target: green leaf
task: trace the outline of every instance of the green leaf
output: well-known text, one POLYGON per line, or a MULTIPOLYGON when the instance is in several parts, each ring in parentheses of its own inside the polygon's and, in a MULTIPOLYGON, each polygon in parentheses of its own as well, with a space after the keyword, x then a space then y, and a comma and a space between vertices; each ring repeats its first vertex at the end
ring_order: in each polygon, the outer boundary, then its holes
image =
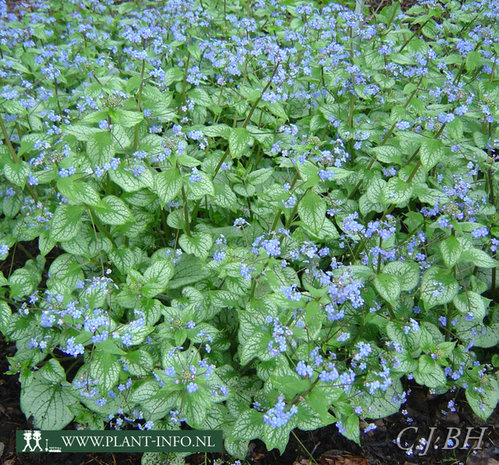
POLYGON ((354 174, 356 172, 344 169, 344 168, 333 167, 329 169, 326 169, 327 172, 331 171, 335 174, 333 180, 336 181, 342 180, 347 178, 354 174))
POLYGON ((244 457, 247 455, 249 448, 249 440, 232 440, 230 436, 224 440, 224 447, 229 454, 234 457, 244 457))
POLYGON ((154 192, 157 194, 163 205, 167 204, 176 198, 180 191, 182 186, 182 179, 175 168, 173 168, 157 174, 154 179, 154 192))
POLYGON ((270 380, 277 389, 280 392, 287 398, 293 398, 297 394, 301 393, 307 390, 311 386, 311 382, 307 379, 301 378, 296 374, 292 375, 280 375, 271 376, 270 380))
POLYGON ((424 272, 420 289, 422 298, 425 304, 425 308, 429 309, 434 306, 449 303, 455 296, 458 292, 460 286, 449 271, 440 270, 437 266, 433 266, 424 272))
POLYGON ((212 182, 205 173, 200 173, 201 177, 200 181, 196 182, 190 182, 186 183, 188 187, 189 191, 189 198, 199 199, 207 195, 214 195, 215 193, 214 187, 212 182))
POLYGON ((0 303, 0 333, 1 333, 5 334, 8 327, 9 321, 11 315, 11 311, 7 303, 2 301, 0 303))
POLYGON ((383 273, 393 275, 398 277, 399 282, 401 291, 410 291, 418 284, 419 280, 419 268, 418 264, 412 261, 395 261, 387 264, 383 270, 383 273))
POLYGON ((384 299, 393 306, 395 305, 401 291, 401 287, 399 281, 399 279, 395 276, 388 274, 381 273, 376 276, 374 282, 375 287, 380 295, 384 299))
MULTIPOLYGON (((109 252, 112 247, 110 240, 101 232, 96 233, 89 224, 84 224, 77 236, 69 241, 62 241, 61 246, 66 252, 89 259, 97 256, 103 252, 109 252)), ((43 245, 40 241, 40 249, 43 245)), ((40 236, 41 241, 42 236, 40 236)))
POLYGON ((472 51, 467 54, 466 59, 465 66, 467 71, 471 73, 478 67, 481 65, 482 58, 479 52, 477 51, 472 51))
POLYGON ((272 114, 284 121, 288 120, 288 117, 282 105, 278 102, 270 103, 272 102, 265 102, 264 105, 269 109, 272 114))
POLYGON ((451 236, 446 239, 440 243, 440 250, 445 264, 448 268, 452 268, 458 261, 461 255, 462 251, 462 246, 458 240, 455 236, 451 236))
POLYGON ((469 386, 465 391, 466 398, 474 413, 485 422, 491 416, 497 405, 499 400, 499 391, 498 382, 493 379, 488 379, 486 384, 481 382, 480 387, 484 390, 481 394, 474 389, 474 386, 469 386))
POLYGON ((370 202, 374 205, 381 205, 383 198, 383 190, 387 182, 379 178, 375 178, 370 183, 365 195, 370 202))
POLYGON ((198 87, 188 92, 188 97, 197 105, 198 105, 209 108, 213 106, 213 103, 208 93, 203 89, 198 87))
POLYGON ((344 436, 353 441, 360 446, 360 436, 359 417, 355 414, 351 414, 345 421, 343 426, 345 430, 343 434, 344 436))
POLYGON ((52 219, 50 227, 50 238, 55 241, 69 241, 78 235, 81 224, 81 216, 84 210, 83 206, 62 204, 57 207, 53 218, 52 219))
POLYGON ((139 146, 139 150, 144 151, 149 154, 158 154, 163 152, 164 148, 162 144, 163 138, 156 134, 149 134, 140 140, 139 146))
POLYGON ((139 112, 135 111, 131 111, 120 109, 115 110, 111 110, 109 111, 111 119, 114 124, 118 124, 124 127, 133 127, 140 123, 144 118, 143 114, 139 112))
POLYGON ((81 264, 70 254, 66 253, 58 256, 51 264, 49 269, 50 281, 55 280, 59 281, 66 286, 71 289, 75 287, 77 282, 83 280, 84 276, 81 268, 81 264))
POLYGON ((141 403, 146 400, 153 398, 159 393, 160 387, 157 381, 153 380, 149 380, 137 385, 138 384, 133 385, 138 387, 133 387, 130 396, 130 401, 136 403, 141 403))
POLYGON ((27 418, 33 415, 33 427, 45 430, 61 430, 73 420, 74 416, 69 408, 78 401, 70 395, 68 386, 64 385, 48 383, 39 377, 31 382, 28 386, 22 388, 20 400, 21 409, 27 418))
POLYGON ((288 443, 290 431, 295 428, 296 422, 296 415, 294 415, 285 425, 277 428, 275 428, 267 424, 264 424, 264 434, 263 439, 267 448, 269 451, 275 448, 279 450, 282 456, 288 443))
POLYGON ((455 306, 461 313, 466 314, 471 313, 475 317, 473 321, 477 322, 481 322, 485 316, 486 312, 486 306, 482 297, 478 294, 472 291, 466 291, 468 292, 463 292, 454 297, 453 302, 455 306))
POLYGON ((319 170, 314 164, 308 161, 304 161, 306 162, 302 164, 298 163, 296 166, 300 176, 305 182, 302 187, 305 189, 316 186, 320 182, 320 178, 318 175, 319 170))
POLYGON ((263 431, 263 414, 254 409, 247 409, 237 416, 230 435, 233 440, 250 440, 262 437, 263 431))
POLYGON ((40 279, 31 269, 31 271, 25 268, 19 268, 14 271, 8 280, 10 288, 10 298, 18 297, 22 297, 31 294, 39 283, 40 279))
POLYGON ((322 391, 321 387, 316 386, 311 390, 307 396, 311 409, 318 414, 325 425, 329 424, 333 418, 331 414, 328 411, 331 406, 331 402, 327 398, 322 391))
POLYGON ((392 383, 378 398, 378 393, 369 398, 371 402, 368 408, 366 415, 368 418, 375 419, 387 417, 399 411, 401 402, 397 400, 402 398, 403 388, 400 379, 392 379, 392 383))
POLYGON ((112 141, 115 149, 122 151, 127 148, 131 145, 132 141, 124 127, 118 124, 113 124, 111 132, 112 136, 112 141))
POLYGON ((169 283, 168 287, 171 289, 175 289, 195 283, 205 278, 210 274, 209 270, 202 266, 201 260, 195 256, 186 254, 181 256, 180 260, 176 264, 174 278, 169 283))
POLYGON ((109 170, 109 178, 126 192, 135 192, 145 188, 151 188, 153 185, 153 176, 150 170, 146 169, 137 176, 123 166, 119 166, 116 170, 109 170))
POLYGON ((264 359, 268 359, 267 355, 269 352, 267 351, 269 339, 264 337, 264 333, 260 331, 257 331, 248 337, 247 337, 242 341, 242 345, 239 346, 241 350, 240 355, 240 361, 241 365, 247 364, 251 359, 255 357, 260 357, 262 360, 262 356, 265 355, 264 359))
POLYGON ((386 331, 389 339, 399 344, 406 350, 412 354, 413 352, 416 353, 416 357, 421 351, 420 347, 421 339, 421 331, 405 331, 401 324, 397 322, 389 321, 386 327, 386 331))
POLYGON ((444 154, 443 148, 443 144, 440 140, 436 139, 427 139, 421 144, 420 153, 420 157, 421 163, 426 170, 428 171, 439 162, 442 161, 444 154))
POLYGON ((30 171, 27 162, 22 161, 15 163, 9 159, 3 167, 3 172, 6 178, 12 183, 22 188, 24 187, 25 183, 30 171))
POLYGON ((259 185, 264 183, 272 176, 273 172, 274 171, 270 168, 265 168, 261 169, 250 172, 248 176, 247 175, 247 180, 250 184, 255 185, 259 185))
POLYGON ((408 183, 397 177, 391 177, 383 188, 382 197, 382 203, 386 205, 392 204, 399 205, 404 204, 409 201, 412 195, 413 191, 413 187, 411 183, 408 183))
POLYGON ((51 383, 58 383, 66 381, 66 374, 64 368, 60 364, 55 358, 52 358, 40 368, 39 373, 42 378, 47 381, 51 383))
POLYGON ((233 190, 238 194, 244 197, 249 197, 253 196, 256 192, 256 188, 252 185, 251 184, 247 184, 245 185, 241 183, 238 183, 233 185, 233 190))
POLYGON ((100 200, 100 197, 96 190, 87 182, 78 180, 73 177, 69 177, 65 178, 59 178, 57 181, 57 188, 62 195, 72 202, 78 204, 84 204, 93 206, 98 204, 100 200))
POLYGON ((71 125, 64 128, 64 133, 69 135, 73 135, 75 137, 80 141, 87 142, 91 136, 104 131, 98 128, 81 125, 71 125))
POLYGON ((334 422, 334 417, 326 411, 324 415, 325 419, 322 419, 320 415, 310 406, 309 402, 305 402, 301 401, 297 406, 298 408, 298 412, 296 415, 296 420, 297 426, 300 430, 305 431, 310 431, 315 430, 323 426, 328 425, 334 422))
POLYGON ((116 356, 108 352, 99 350, 94 352, 93 356, 90 362, 90 377, 94 379, 98 380, 98 385, 102 391, 110 391, 118 382, 121 369, 121 365, 116 356))
POLYGON ((154 365, 154 361, 152 357, 149 353, 144 350, 138 350, 127 353, 125 357, 128 363, 128 371, 131 375, 138 376, 146 376, 151 373, 151 371, 154 365))
POLYGON ((306 226, 312 230, 315 234, 319 233, 325 221, 325 216, 327 208, 326 203, 319 195, 310 190, 309 190, 300 201, 298 205, 298 212, 301 219, 306 226))
POLYGON ((207 257, 213 244, 212 238, 210 234, 203 232, 195 233, 189 237, 186 233, 182 235, 179 240, 179 244, 184 251, 188 253, 192 254, 203 259, 207 257))
POLYGON ((41 256, 46 256, 55 246, 56 245, 56 241, 52 240, 49 236, 49 231, 45 230, 46 231, 42 231, 39 237, 38 241, 38 245, 40 252, 41 256))
POLYGON ((432 359, 429 355, 424 354, 419 358, 418 365, 418 369, 414 372, 414 376, 417 383, 426 386, 430 388, 436 388, 440 387, 445 386, 447 380, 443 368, 436 361, 432 359))
POLYGON ((174 67, 175 68, 170 68, 166 70, 164 80, 162 84, 165 86, 170 86, 173 82, 177 82, 183 80, 184 78, 184 74, 182 70, 178 68, 174 67))
POLYGON ((133 221, 133 217, 125 203, 120 198, 110 195, 105 197, 95 206, 93 208, 98 217, 103 223, 111 225, 120 225, 128 222, 133 221))
POLYGON ((248 150, 247 146, 252 142, 252 138, 249 133, 245 128, 234 128, 231 132, 229 139, 229 147, 231 155, 235 158, 239 158, 244 152, 248 150))
POLYGON ((233 210, 237 209, 237 197, 231 189, 227 184, 214 184, 215 197, 213 201, 217 205, 228 209, 233 210))
POLYGON ((372 150, 375 152, 376 157, 380 162, 394 164, 401 164, 401 152, 399 148, 391 146, 385 146, 376 147, 372 150))
POLYGON ((101 110, 92 112, 86 115, 82 118, 81 117, 80 122, 89 123, 93 124, 98 123, 102 120, 108 119, 107 118, 109 114, 108 110, 107 109, 105 110, 101 110))
POLYGON ((446 127, 446 131, 452 139, 456 142, 461 142, 463 139, 463 135, 464 127, 462 122, 460 118, 459 117, 455 117, 455 119, 447 124, 446 127))
POLYGON ((229 139, 232 129, 231 127, 225 124, 215 124, 215 125, 204 127, 202 131, 203 131, 204 135, 210 137, 222 137, 225 139, 229 139))
POLYGON ((474 265, 478 267, 487 268, 494 268, 499 266, 499 262, 491 257, 485 252, 481 250, 476 248, 472 248, 467 250, 462 253, 459 259, 459 263, 470 262, 474 265))
POLYGON ((121 349, 120 349, 112 339, 105 339, 107 340, 97 343, 100 351, 116 355, 125 355, 128 353, 121 349))
POLYGON ((115 142, 109 131, 103 131, 96 133, 89 136, 86 145, 86 154, 92 163, 93 166, 95 164, 101 166, 110 161, 115 154, 115 142))
POLYGON ((183 399, 183 403, 181 412, 187 419, 188 424, 195 428, 199 428, 205 419, 211 406, 211 400, 208 392, 205 386, 201 385, 197 391, 192 393, 187 393, 183 399))
POLYGON ((144 279, 146 282, 142 289, 142 294, 146 297, 153 297, 162 292, 166 289, 168 282, 173 275, 174 268, 171 262, 167 260, 158 260, 149 267, 144 273, 144 279))

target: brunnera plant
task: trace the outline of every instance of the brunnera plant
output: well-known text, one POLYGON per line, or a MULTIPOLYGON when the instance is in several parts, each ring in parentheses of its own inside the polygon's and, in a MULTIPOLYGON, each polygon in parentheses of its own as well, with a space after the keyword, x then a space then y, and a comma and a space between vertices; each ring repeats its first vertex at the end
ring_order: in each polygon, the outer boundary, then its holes
POLYGON ((462 389, 474 413, 486 421, 498 402, 499 389, 494 369, 499 360, 487 351, 498 343, 499 311, 493 301, 498 261, 497 167, 498 65, 497 2, 484 0, 467 2, 424 0, 404 13, 397 2, 365 17, 348 4, 290 1, 199 1, 131 2, 46 0, 10 11, 1 3, 0 183, 0 330, 18 349, 8 362, 22 384, 21 407, 37 428, 62 429, 74 421, 79 428, 178 429, 184 423, 193 428, 223 429, 227 451, 235 457, 245 457, 249 441, 256 438, 283 452, 292 429, 313 430, 334 422, 345 436, 359 443, 361 433, 376 427, 371 420, 395 413, 409 396, 407 379, 436 393, 462 389))

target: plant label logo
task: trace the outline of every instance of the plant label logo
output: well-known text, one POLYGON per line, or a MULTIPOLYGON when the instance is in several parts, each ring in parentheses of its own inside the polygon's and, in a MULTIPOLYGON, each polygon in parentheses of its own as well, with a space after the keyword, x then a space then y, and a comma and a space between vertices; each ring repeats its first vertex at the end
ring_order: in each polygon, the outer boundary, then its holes
POLYGON ((130 431, 118 430, 114 431, 66 430, 44 430, 40 431, 30 430, 18 430, 16 434, 16 451, 25 453, 78 452, 161 452, 169 451, 177 452, 223 452, 223 436, 221 430, 158 431, 130 431))
POLYGON ((40 431, 36 431, 26 430, 23 434, 24 442, 25 440, 25 445, 22 452, 35 452, 38 450, 41 452, 43 452, 40 442, 42 437, 40 431))

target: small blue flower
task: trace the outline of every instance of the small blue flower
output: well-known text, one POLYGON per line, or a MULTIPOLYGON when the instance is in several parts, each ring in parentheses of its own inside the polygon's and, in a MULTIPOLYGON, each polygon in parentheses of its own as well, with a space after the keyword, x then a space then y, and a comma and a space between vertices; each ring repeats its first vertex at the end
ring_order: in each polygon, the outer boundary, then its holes
POLYGON ((313 368, 309 365, 302 361, 299 361, 296 367, 296 370, 297 374, 303 377, 310 377, 310 379, 313 375, 313 368))
POLYGON ((192 173, 189 178, 189 180, 191 183, 195 183, 200 182, 202 178, 202 175, 195 166, 191 169, 191 173, 192 173))
POLYGON ((188 393, 193 393, 197 391, 198 389, 198 385, 196 383, 192 382, 191 382, 187 385, 186 389, 188 393))
POLYGON ((0 247, 0 256, 5 256, 7 255, 9 251, 9 247, 7 245, 3 244, 1 244, 0 247))

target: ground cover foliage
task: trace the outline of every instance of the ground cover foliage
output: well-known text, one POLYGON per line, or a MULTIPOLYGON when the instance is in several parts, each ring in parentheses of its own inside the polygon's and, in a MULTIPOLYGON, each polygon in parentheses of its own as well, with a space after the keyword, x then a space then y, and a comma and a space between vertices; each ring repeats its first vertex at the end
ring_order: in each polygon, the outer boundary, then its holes
MULTIPOLYGON (((498 345, 499 312, 494 300, 499 232, 497 211, 498 2, 422 1, 403 13, 397 2, 370 16, 354 12, 355 4, 287 1, 203 2, 36 2, 10 13, 1 3, 0 194, 0 330, 18 349, 8 363, 22 384, 21 407, 37 429, 62 429, 74 421, 80 428, 223 429, 227 453, 243 459, 253 438, 283 452, 292 429, 312 430, 334 423, 345 436, 359 443, 360 435, 374 427, 372 420, 396 413, 408 398, 402 382, 409 379, 435 393, 462 390, 475 414, 486 421, 498 403, 497 358, 489 349, 498 345), (12 267, 17 249, 30 256, 23 266, 12 267)), ((145 453, 144 464, 160 459, 145 453)))

